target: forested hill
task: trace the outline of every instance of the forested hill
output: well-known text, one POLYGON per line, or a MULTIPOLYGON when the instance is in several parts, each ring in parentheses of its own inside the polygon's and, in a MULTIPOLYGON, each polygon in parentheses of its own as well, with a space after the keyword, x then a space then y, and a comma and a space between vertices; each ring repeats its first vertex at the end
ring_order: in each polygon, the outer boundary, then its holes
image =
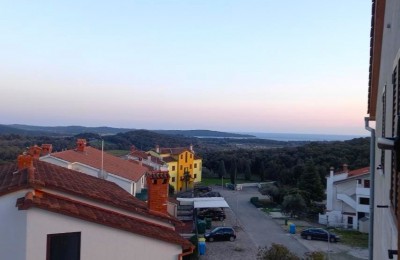
POLYGON ((255 138, 255 136, 246 134, 239 134, 224 132, 215 131, 207 130, 151 130, 157 133, 171 135, 179 136, 192 137, 197 137, 222 138, 255 138))

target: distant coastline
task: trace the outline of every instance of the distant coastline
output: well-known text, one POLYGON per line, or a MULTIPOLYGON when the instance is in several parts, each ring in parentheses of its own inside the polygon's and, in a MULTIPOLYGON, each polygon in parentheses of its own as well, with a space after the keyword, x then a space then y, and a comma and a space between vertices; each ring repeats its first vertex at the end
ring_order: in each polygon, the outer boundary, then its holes
POLYGON ((271 133, 251 132, 236 132, 239 134, 247 134, 255 136, 257 138, 263 139, 267 139, 279 141, 343 141, 350 140, 356 138, 369 137, 366 135, 339 135, 317 134, 309 134, 287 133, 271 133))

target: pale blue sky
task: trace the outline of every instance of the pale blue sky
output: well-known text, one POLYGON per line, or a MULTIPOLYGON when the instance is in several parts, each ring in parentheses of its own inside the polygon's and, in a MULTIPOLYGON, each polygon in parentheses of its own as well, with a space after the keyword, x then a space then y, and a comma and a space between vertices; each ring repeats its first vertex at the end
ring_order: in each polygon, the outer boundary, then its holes
POLYGON ((26 1, 0 1, 0 85, 1 89, 0 108, 0 124, 67 125, 104 126, 155 129, 206 129, 224 131, 316 133, 327 134, 366 134, 363 119, 367 111, 369 40, 371 12, 371 1, 354 0, 326 1, 307 0, 301 1, 238 0, 124 1, 26 1))

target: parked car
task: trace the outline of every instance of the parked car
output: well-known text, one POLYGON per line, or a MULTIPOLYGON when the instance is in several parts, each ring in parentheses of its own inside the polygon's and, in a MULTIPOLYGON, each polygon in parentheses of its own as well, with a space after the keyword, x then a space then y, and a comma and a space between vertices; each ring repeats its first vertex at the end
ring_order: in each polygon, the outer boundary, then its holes
POLYGON ((209 192, 213 189, 209 186, 196 185, 194 188, 194 191, 197 192, 209 192))
POLYGON ((324 229, 320 228, 307 228, 301 232, 301 237, 305 239, 312 240, 312 239, 319 240, 323 240, 328 241, 328 238, 330 242, 336 242, 340 241, 340 237, 339 236, 324 229))
POLYGON ((216 220, 223 221, 226 217, 224 210, 220 208, 208 208, 198 212, 198 215, 197 215, 199 219, 211 218, 212 220, 216 220))
POLYGON ((222 197, 220 193, 215 191, 211 191, 212 192, 201 193, 197 195, 200 197, 222 197))
POLYGON ((231 227, 216 227, 216 228, 211 231, 211 232, 205 234, 204 236, 207 242, 208 241, 212 242, 215 241, 234 241, 236 238, 236 234, 235 230, 231 227))

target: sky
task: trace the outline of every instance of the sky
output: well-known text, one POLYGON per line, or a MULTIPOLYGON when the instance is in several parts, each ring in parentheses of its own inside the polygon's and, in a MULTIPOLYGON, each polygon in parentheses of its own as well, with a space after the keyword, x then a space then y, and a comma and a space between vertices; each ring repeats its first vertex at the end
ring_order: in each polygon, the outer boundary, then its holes
POLYGON ((84 0, 52 1, 6 1, 0 1, 0 124, 24 124, 46 126, 65 126, 70 125, 119 127, 143 129, 203 129, 233 132, 344 134, 367 135, 364 125, 367 108, 371 1, 355 0, 324 1, 310 0, 295 1, 251 0, 144 0, 88 1, 84 0))

